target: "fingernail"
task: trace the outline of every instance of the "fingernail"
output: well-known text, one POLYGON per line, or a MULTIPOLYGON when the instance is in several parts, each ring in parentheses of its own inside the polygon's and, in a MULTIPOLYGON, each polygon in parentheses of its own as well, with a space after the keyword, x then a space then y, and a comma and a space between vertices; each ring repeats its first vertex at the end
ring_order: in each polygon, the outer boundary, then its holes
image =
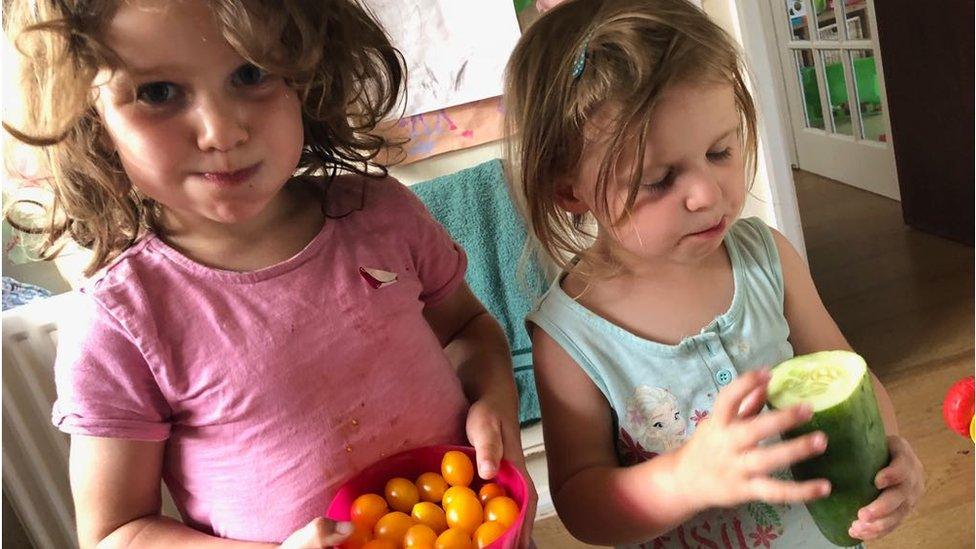
POLYGON ((343 535, 350 534, 354 531, 354 525, 350 522, 337 522, 335 530, 336 532, 343 535))
POLYGON ((825 481, 822 485, 821 487, 821 491, 824 496, 829 495, 832 489, 832 487, 829 481, 825 481))
POLYGON ((493 477, 495 473, 495 469, 493 465, 486 463, 484 463, 479 466, 479 474, 483 479, 487 479, 493 477))

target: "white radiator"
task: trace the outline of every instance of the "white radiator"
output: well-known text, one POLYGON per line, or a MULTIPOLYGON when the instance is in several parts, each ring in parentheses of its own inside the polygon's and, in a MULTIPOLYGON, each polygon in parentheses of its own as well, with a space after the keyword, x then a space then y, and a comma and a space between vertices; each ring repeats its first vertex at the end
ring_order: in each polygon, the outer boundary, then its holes
MULTIPOLYGON (((24 525, 37 549, 63 549, 77 546, 73 509, 68 478, 68 436, 57 430, 50 422, 51 410, 55 397, 53 370, 59 322, 71 322, 78 294, 70 292, 2 312, 2 384, 2 465, 3 489, 24 525)), ((163 508, 166 515, 179 517, 168 493, 163 486, 163 508)))

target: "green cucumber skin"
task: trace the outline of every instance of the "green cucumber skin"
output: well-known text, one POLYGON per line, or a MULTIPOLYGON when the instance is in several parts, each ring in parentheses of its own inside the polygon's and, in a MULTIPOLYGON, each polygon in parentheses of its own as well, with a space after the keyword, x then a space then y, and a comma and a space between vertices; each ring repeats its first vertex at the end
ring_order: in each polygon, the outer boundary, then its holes
POLYGON ((859 385, 847 400, 833 407, 816 413, 809 422, 784 434, 784 438, 793 438, 815 431, 822 431, 827 435, 828 445, 824 454, 793 465, 791 469, 795 480, 826 478, 831 482, 832 490, 828 497, 805 503, 823 535, 836 546, 847 547, 857 545, 860 541, 847 534, 860 508, 875 500, 880 492, 873 483, 877 472, 889 463, 889 453, 886 435, 873 390, 870 374, 866 373, 859 385))

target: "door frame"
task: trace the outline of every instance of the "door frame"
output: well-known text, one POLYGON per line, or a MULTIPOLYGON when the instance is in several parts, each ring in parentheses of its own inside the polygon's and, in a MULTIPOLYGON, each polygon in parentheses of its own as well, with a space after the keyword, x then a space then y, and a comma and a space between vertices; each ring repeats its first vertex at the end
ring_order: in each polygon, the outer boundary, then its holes
POLYGON ((757 167, 760 176, 765 176, 768 183, 773 214, 776 225, 802 256, 806 257, 805 245, 791 167, 795 155, 793 134, 788 117, 788 106, 775 36, 770 40, 770 29, 764 18, 770 15, 759 8, 765 2, 753 0, 732 0, 731 15, 750 73, 747 77, 757 106, 760 143, 757 167))

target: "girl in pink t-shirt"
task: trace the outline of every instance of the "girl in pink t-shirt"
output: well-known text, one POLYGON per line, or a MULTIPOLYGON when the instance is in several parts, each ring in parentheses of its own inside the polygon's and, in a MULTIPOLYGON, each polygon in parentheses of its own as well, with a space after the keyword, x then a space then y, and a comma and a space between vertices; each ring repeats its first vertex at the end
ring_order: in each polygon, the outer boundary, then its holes
POLYGON ((471 442, 481 477, 492 478, 502 457, 524 468, 509 353, 502 331, 464 284, 465 256, 415 197, 373 160, 387 142, 369 132, 395 107, 403 78, 401 59, 379 26, 352 0, 261 2, 186 1, 70 2, 13 2, 5 18, 23 56, 25 123, 7 129, 20 141, 41 148, 51 198, 45 254, 69 238, 94 251, 84 305, 61 331, 56 369, 58 397, 52 413, 54 424, 71 435, 71 482, 81 546, 224 547, 279 544, 283 547, 324 547, 342 542, 353 528, 321 517, 340 483, 384 455, 427 444, 471 442), (184 520, 180 523, 160 516, 160 479, 166 482, 184 520))

